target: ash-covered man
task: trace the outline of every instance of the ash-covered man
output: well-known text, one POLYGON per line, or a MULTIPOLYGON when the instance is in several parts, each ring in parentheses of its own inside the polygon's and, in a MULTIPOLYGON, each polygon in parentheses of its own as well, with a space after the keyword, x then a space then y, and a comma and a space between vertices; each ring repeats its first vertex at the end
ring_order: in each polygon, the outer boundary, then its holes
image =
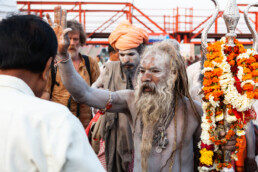
MULTIPOLYGON (((132 126, 134 145, 134 172, 147 171, 153 172, 160 171, 194 171, 194 158, 198 153, 193 154, 194 150, 198 151, 197 143, 200 139, 200 118, 199 114, 202 114, 202 108, 196 103, 194 103, 189 95, 187 81, 187 77, 184 62, 172 45, 166 41, 158 43, 144 50, 140 64, 140 71, 138 75, 135 90, 122 90, 114 92, 89 87, 77 73, 74 68, 66 49, 69 44, 69 40, 61 38, 64 40, 59 42, 61 48, 58 57, 62 62, 58 64, 63 83, 76 100, 97 108, 107 110, 110 112, 123 112, 127 117, 132 126)), ((234 149, 235 141, 229 142, 227 146, 228 150, 234 149)))
MULTIPOLYGON (((81 47, 85 44, 86 38, 82 25, 77 21, 71 20, 67 22, 67 27, 73 29, 68 34, 70 41, 70 45, 68 51, 71 56, 74 66, 76 70, 85 81, 90 85, 97 80, 98 76, 99 76, 100 72, 98 64, 94 58, 84 55, 80 54, 81 47)), ((64 105, 68 107, 73 114, 78 117, 85 128, 87 127, 89 123, 92 118, 90 107, 84 104, 80 104, 74 101, 69 93, 65 88, 61 80, 60 75, 58 71, 56 72, 53 70, 48 80, 47 86, 42 98, 56 102, 64 105)), ((57 18, 61 18, 56 11, 55 16, 57 18)))
MULTIPOLYGON (((148 33, 143 29, 137 27, 131 24, 127 21, 122 21, 116 28, 109 36, 109 43, 114 49, 118 51, 120 61, 112 61, 108 62, 103 66, 103 70, 100 76, 97 80, 93 85, 93 87, 101 87, 110 91, 115 91, 127 89, 134 89, 134 77, 135 73, 140 61, 140 54, 142 53, 144 46, 148 41, 148 33)), ((128 120, 126 116, 121 114, 115 113, 107 113, 103 116, 101 116, 96 124, 92 133, 94 133, 92 143, 95 143, 96 138, 95 135, 99 135, 100 132, 101 137, 105 142, 105 156, 107 167, 107 172, 114 172, 127 171, 132 168, 133 152, 133 141, 131 127, 128 120), (97 125, 100 123, 102 125, 97 125)), ((94 149, 98 146, 93 145, 94 149)))

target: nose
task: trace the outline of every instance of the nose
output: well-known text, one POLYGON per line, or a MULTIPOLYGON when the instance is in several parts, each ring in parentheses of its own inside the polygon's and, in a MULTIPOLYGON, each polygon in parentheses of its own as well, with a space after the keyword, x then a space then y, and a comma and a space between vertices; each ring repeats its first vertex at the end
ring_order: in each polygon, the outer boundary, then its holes
POLYGON ((74 45, 74 41, 71 37, 70 40, 70 45, 74 45))
POLYGON ((125 55, 124 58, 124 63, 130 62, 130 59, 128 55, 125 55))
POLYGON ((141 80, 143 82, 150 82, 151 80, 151 75, 147 72, 145 72, 142 77, 141 80))

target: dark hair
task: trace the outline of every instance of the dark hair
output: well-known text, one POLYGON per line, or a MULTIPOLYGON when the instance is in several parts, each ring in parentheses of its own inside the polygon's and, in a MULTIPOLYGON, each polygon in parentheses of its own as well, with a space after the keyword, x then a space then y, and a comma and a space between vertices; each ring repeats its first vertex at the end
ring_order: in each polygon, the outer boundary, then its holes
POLYGON ((116 51, 109 43, 108 48, 108 52, 109 54, 113 52, 114 54, 116 51))
POLYGON ((55 34, 52 28, 44 21, 40 18, 36 16, 30 15, 14 15, 2 20, 0 23, 0 69, 25 69, 35 73, 39 73, 43 71, 49 58, 52 57, 54 58, 57 52, 57 39, 55 34))
POLYGON ((137 48, 136 46, 136 51, 141 55, 142 54, 145 47, 145 44, 144 43, 140 44, 137 48))
POLYGON ((67 21, 67 28, 71 28, 73 32, 74 31, 78 31, 80 34, 80 44, 83 45, 85 44, 86 39, 86 35, 81 24, 77 21, 75 20, 71 20, 67 21))

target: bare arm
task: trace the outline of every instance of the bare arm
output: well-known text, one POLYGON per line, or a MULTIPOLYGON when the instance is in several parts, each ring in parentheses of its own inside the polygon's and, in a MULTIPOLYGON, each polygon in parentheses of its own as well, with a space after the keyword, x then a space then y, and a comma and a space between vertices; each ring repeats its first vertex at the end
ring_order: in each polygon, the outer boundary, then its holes
POLYGON ((102 109, 105 108, 111 94, 112 102, 112 107, 109 111, 116 112, 126 112, 128 108, 127 104, 127 100, 130 95, 131 90, 125 90, 114 92, 93 88, 89 87, 88 85, 81 77, 76 71, 72 63, 71 59, 64 63, 59 63, 58 66, 62 81, 67 90, 69 91, 75 100, 79 102, 84 103, 90 106, 102 109))
POLYGON ((245 164, 245 171, 256 171, 257 169, 257 165, 255 159, 255 148, 256 150, 255 145, 256 147, 255 143, 255 139, 254 126, 252 121, 250 121, 247 125, 246 134, 247 150, 247 157, 244 164, 245 164))
MULTIPOLYGON (((57 59, 58 66, 63 84, 73 97, 76 101, 101 109, 105 108, 111 97, 112 100, 112 107, 109 111, 116 112, 123 112, 127 114, 128 110, 127 100, 130 94, 130 91, 121 91, 112 93, 108 91, 92 88, 88 86, 88 85, 81 77, 76 71, 74 67, 67 51, 70 44, 70 39, 69 41, 68 32, 72 30, 66 27, 66 12, 62 10, 60 6, 55 7, 55 18, 53 28, 56 34, 58 41, 58 51, 56 59, 57 59)), ((47 17, 50 24, 52 23, 48 14, 47 17)))

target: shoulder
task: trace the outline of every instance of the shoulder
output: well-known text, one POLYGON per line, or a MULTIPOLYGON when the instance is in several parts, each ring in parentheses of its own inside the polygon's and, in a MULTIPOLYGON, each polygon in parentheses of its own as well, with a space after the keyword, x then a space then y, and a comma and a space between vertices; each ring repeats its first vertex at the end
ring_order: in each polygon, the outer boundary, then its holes
POLYGON ((187 69, 187 74, 188 72, 192 73, 192 70, 201 70, 201 61, 197 61, 199 62, 196 62, 187 67, 186 71, 187 69))
MULTIPOLYGON (((98 65, 96 59, 90 56, 87 56, 89 60, 89 63, 92 65, 98 65)), ((84 54, 84 56, 85 56, 85 55, 84 54)))
MULTIPOLYGON (((194 116, 197 115, 200 117, 201 117, 203 113, 202 108, 202 107, 201 103, 197 101, 192 99, 193 101, 191 102, 189 98, 185 97, 184 98, 185 102, 186 102, 188 114, 190 114, 194 116), (195 113, 195 108, 197 112, 197 114, 195 114, 195 113)), ((182 104, 182 99, 181 102, 182 104)))
POLYGON ((31 103, 30 102, 31 109, 29 110, 34 111, 36 112, 33 112, 39 115, 37 116, 42 116, 46 118, 55 118, 60 120, 68 117, 73 114, 69 111, 67 107, 61 104, 46 100, 45 100, 35 97, 31 103))
POLYGON ((120 68, 120 61, 110 61, 106 62, 103 66, 103 70, 108 71, 109 71, 116 68, 120 68))

